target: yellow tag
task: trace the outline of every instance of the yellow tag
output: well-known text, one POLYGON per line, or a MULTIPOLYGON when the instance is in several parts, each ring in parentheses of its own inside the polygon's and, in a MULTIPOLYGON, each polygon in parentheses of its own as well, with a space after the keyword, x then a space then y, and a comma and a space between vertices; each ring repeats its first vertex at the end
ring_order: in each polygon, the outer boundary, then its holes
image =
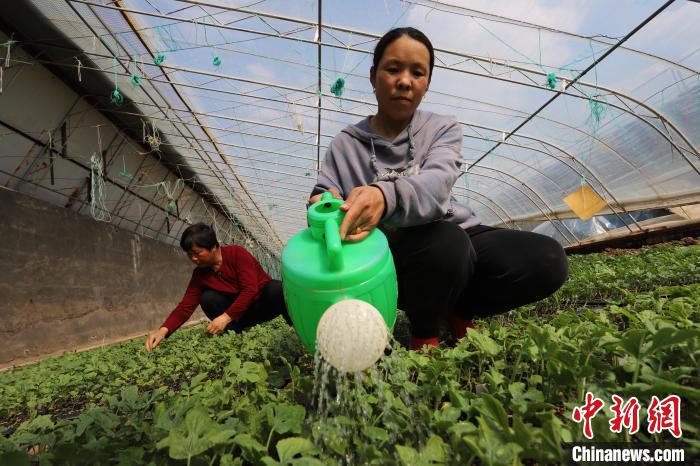
POLYGON ((564 201, 579 218, 585 221, 607 206, 607 203, 590 188, 587 184, 582 184, 581 188, 564 198, 564 201))

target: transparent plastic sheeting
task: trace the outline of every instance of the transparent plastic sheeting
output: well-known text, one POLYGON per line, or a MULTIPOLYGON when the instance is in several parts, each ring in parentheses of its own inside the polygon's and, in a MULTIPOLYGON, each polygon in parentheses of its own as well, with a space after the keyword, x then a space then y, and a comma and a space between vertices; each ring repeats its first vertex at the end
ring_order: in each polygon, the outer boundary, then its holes
MULTIPOLYGON (((385 0, 246 1, 34 0, 37 7, 93 60, 99 70, 83 70, 83 74, 102 72, 118 82, 122 91, 184 157, 226 205, 256 237, 279 237, 276 249, 305 224, 305 203, 330 140, 344 127, 377 110, 368 76, 376 38, 392 27, 411 25, 424 31, 436 46, 436 67, 423 109, 456 116, 463 125, 465 174, 455 186, 455 196, 470 204, 486 224, 513 224, 534 219, 551 224, 541 231, 562 231, 560 220, 574 216, 562 199, 586 183, 609 204, 604 214, 621 215, 630 211, 700 202, 700 55, 696 26, 700 21, 700 3, 677 0, 571 86, 571 81, 661 6, 662 2, 592 0, 583 4, 544 1, 460 2, 385 0), (560 96, 515 133, 510 133, 557 92, 560 96), (133 73, 142 78, 139 86, 127 85, 133 73), (499 147, 478 160, 501 140, 499 147)), ((564 235, 563 242, 573 243, 598 232, 581 228, 577 235, 564 235)))

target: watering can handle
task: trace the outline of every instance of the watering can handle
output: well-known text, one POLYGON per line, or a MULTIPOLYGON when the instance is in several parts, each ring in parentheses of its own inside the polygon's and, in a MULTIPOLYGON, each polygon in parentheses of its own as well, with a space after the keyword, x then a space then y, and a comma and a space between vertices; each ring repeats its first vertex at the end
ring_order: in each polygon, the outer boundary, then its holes
POLYGON ((329 262, 329 269, 334 272, 339 271, 343 268, 343 260, 341 238, 340 239, 339 227, 335 219, 326 219, 324 226, 326 245, 329 262))

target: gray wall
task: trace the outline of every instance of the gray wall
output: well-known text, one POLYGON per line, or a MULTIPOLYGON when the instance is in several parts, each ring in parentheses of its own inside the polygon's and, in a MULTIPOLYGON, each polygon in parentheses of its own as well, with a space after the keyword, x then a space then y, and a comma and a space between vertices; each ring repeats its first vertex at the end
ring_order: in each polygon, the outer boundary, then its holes
MULTIPOLYGON (((58 207, 13 191, 0 188, 0 318, 0 367, 17 364, 62 350, 78 349, 146 332, 157 327, 180 299, 191 274, 192 266, 178 248, 83 216, 69 209, 58 207)), ((198 309, 191 319, 203 317, 198 309)))

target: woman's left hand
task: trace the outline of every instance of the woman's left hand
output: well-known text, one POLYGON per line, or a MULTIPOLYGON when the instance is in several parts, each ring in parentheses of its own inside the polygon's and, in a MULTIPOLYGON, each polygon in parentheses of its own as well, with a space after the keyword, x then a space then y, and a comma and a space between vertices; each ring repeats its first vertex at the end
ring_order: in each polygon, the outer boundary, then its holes
POLYGON ((340 233, 341 239, 351 242, 355 242, 360 241, 370 234, 372 230, 378 225, 385 212, 385 201, 383 193, 378 187, 372 186, 362 186, 353 189, 340 209, 346 213, 343 221, 340 227, 340 233))
POLYGON ((232 320, 232 318, 228 314, 224 313, 212 320, 207 327, 206 332, 213 334, 219 334, 223 332, 227 326, 232 320))

